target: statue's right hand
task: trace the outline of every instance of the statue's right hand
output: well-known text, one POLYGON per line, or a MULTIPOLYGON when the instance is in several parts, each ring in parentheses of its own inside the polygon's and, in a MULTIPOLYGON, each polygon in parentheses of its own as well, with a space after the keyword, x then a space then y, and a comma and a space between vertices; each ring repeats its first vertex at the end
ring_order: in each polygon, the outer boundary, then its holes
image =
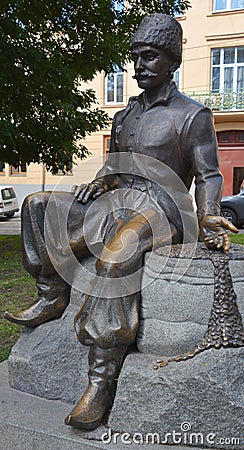
POLYGON ((79 186, 75 185, 73 186, 71 191, 74 195, 78 202, 84 203, 84 204, 88 202, 91 199, 95 199, 101 195, 106 191, 105 187, 103 186, 98 182, 91 182, 91 183, 79 185, 79 186))

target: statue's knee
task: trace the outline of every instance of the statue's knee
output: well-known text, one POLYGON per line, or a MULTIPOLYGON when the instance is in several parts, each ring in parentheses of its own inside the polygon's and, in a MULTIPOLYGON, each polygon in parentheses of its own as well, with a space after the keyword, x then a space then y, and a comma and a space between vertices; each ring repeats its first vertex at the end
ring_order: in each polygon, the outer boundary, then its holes
POLYGON ((37 206, 39 205, 47 202, 50 194, 47 192, 36 192, 38 193, 29 194, 25 199, 23 203, 23 207, 30 206, 37 206))
POLYGON ((107 276, 114 277, 123 276, 123 274, 126 274, 131 272, 131 265, 128 261, 124 261, 118 262, 107 259, 108 260, 101 258, 96 262, 96 269, 98 274, 102 276, 107 276))

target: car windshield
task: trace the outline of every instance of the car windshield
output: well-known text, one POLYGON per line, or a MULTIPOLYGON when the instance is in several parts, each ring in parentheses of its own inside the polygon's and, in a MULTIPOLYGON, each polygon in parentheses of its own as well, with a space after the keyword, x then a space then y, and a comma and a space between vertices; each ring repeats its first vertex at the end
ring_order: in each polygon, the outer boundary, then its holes
POLYGON ((5 188, 1 190, 2 195, 2 199, 5 200, 11 199, 16 197, 15 194, 14 189, 12 188, 5 188))

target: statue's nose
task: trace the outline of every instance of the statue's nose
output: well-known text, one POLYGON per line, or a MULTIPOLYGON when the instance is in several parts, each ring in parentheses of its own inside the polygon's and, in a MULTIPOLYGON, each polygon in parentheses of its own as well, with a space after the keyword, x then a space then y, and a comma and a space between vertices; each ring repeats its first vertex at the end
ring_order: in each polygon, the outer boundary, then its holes
POLYGON ((139 57, 138 58, 135 62, 135 69, 139 69, 143 68, 143 64, 142 59, 143 58, 139 57))

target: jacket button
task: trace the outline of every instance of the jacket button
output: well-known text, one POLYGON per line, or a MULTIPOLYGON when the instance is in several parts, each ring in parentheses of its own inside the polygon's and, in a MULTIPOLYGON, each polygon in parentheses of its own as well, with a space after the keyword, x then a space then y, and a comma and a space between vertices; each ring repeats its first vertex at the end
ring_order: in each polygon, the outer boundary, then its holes
POLYGON ((130 133, 131 136, 134 136, 135 132, 134 130, 131 130, 130 133))

